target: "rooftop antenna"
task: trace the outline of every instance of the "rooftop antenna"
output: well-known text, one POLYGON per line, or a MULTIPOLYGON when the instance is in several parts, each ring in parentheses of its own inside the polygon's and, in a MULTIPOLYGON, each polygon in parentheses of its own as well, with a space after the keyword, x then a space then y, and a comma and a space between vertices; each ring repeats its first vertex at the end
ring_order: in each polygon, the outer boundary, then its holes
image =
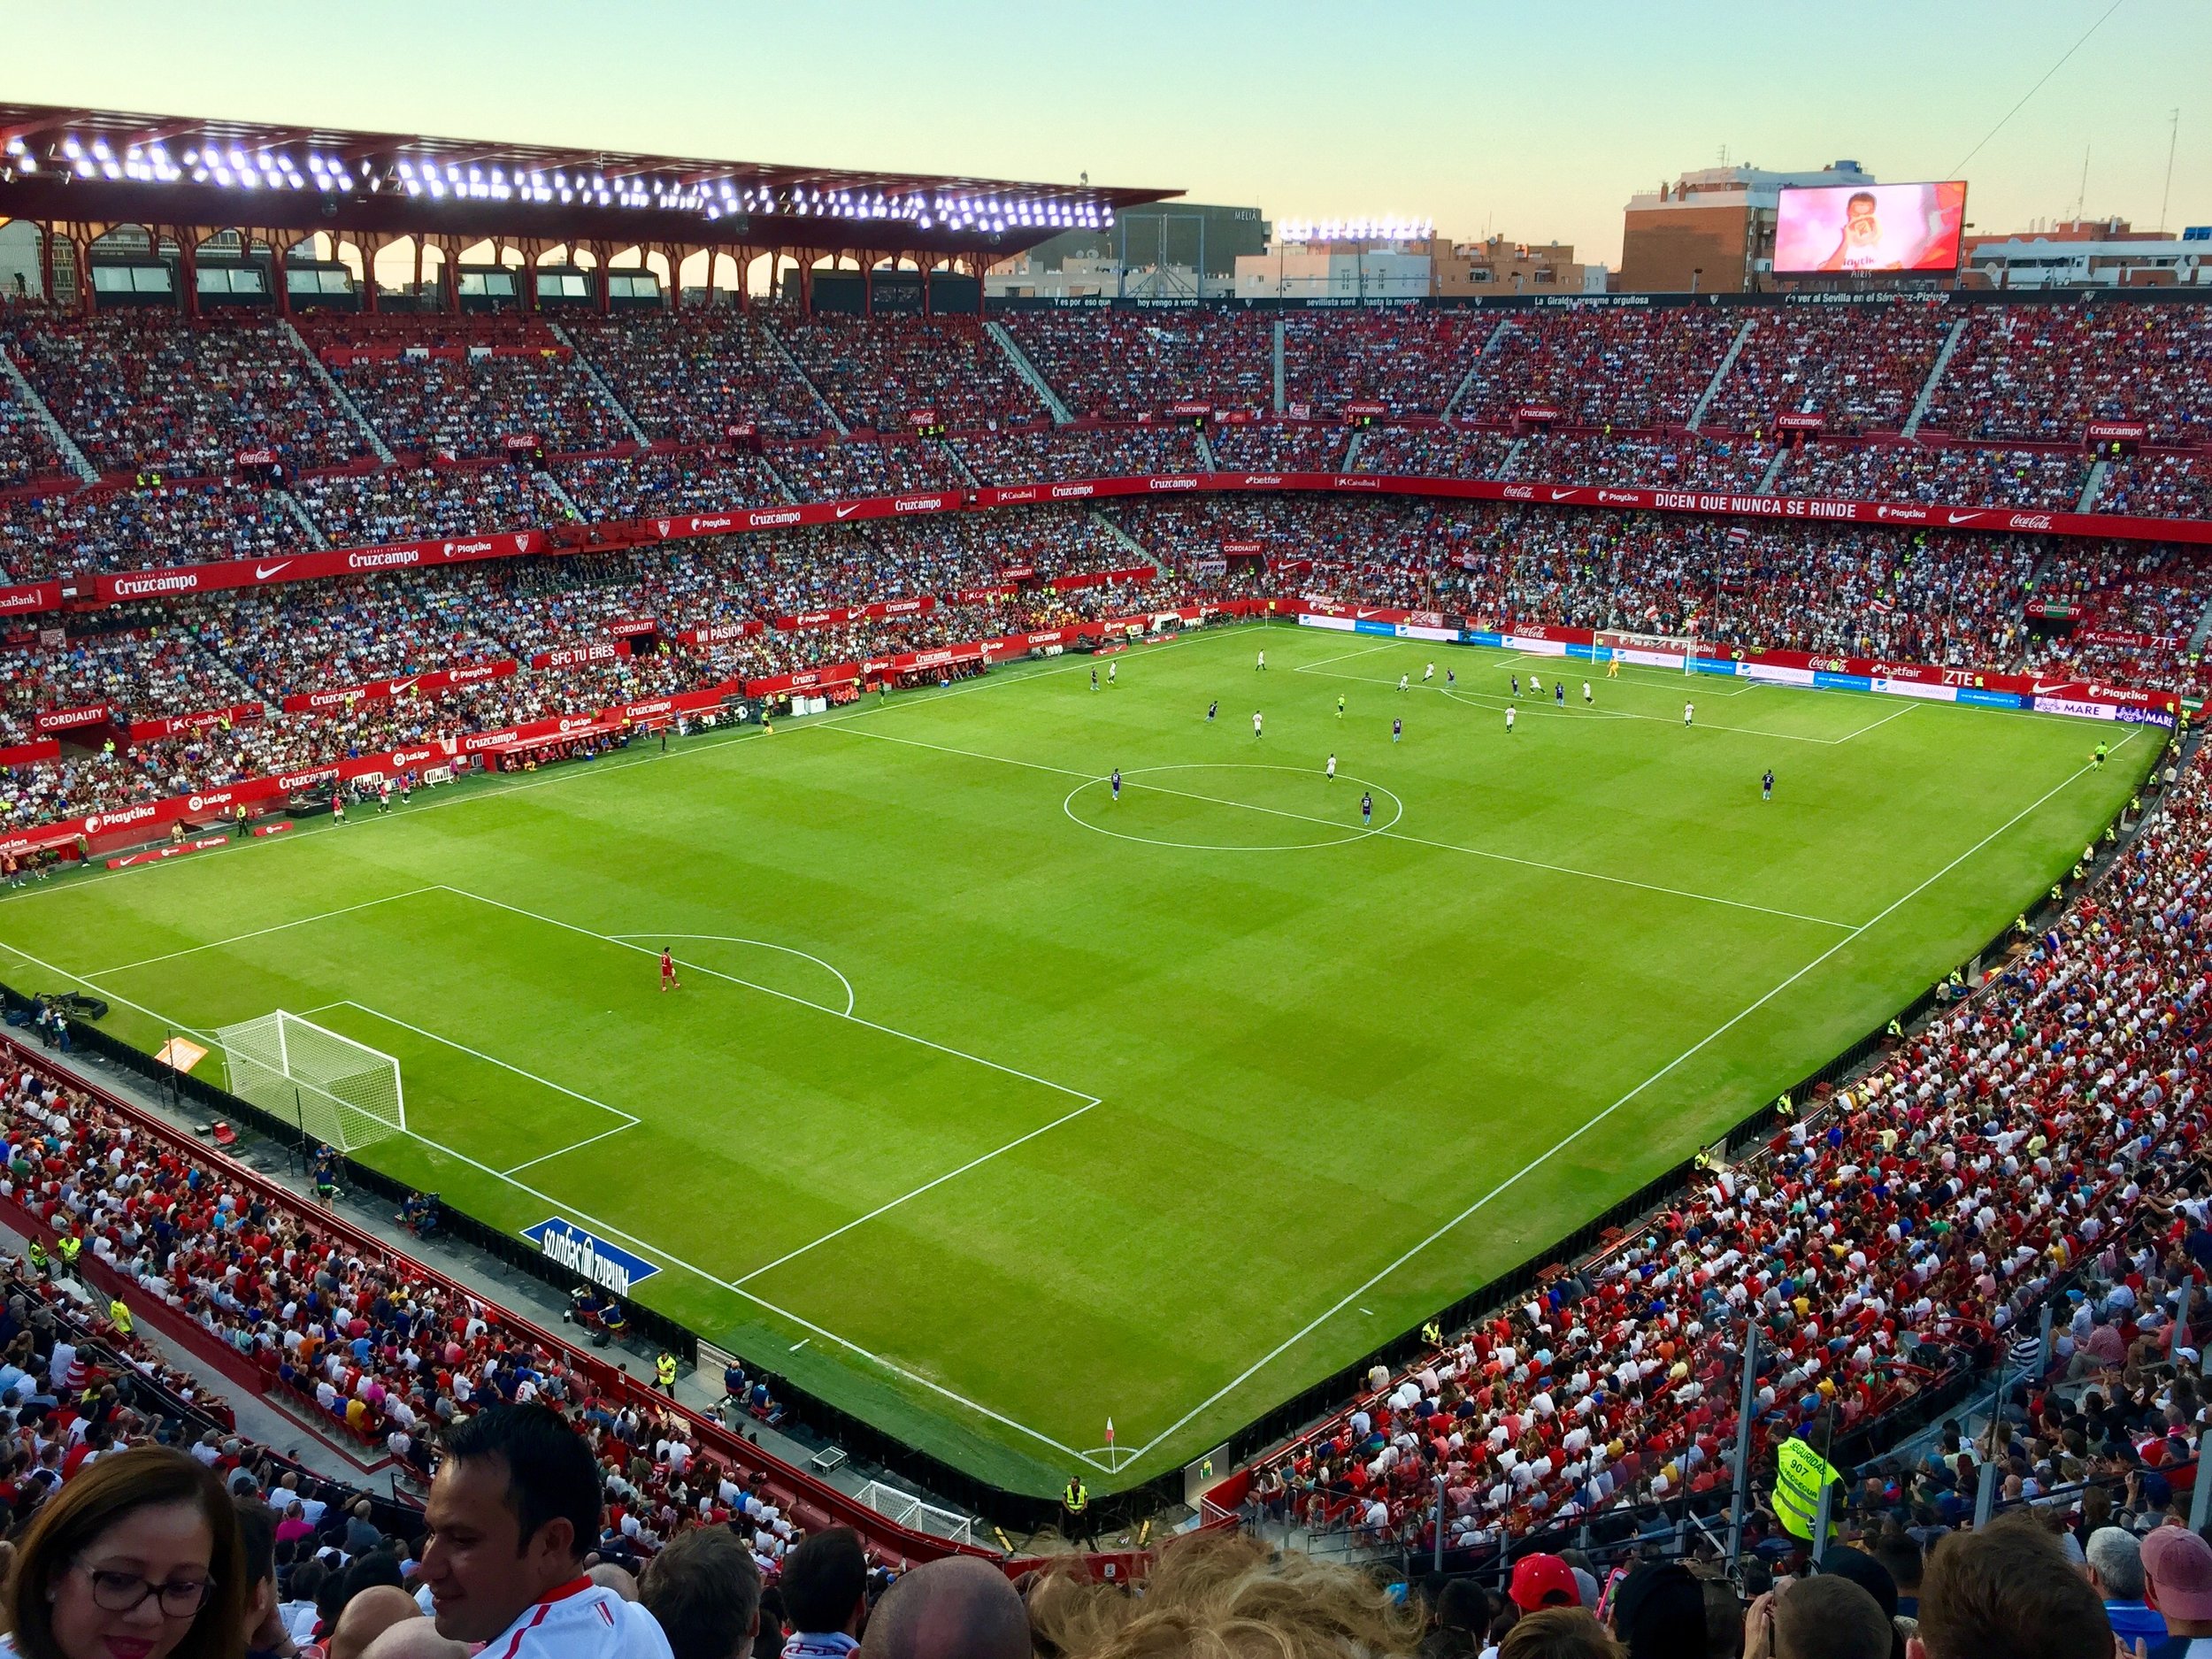
POLYGON ((2162 234, 2166 231, 2168 224, 2168 211, 2177 134, 2179 111, 2177 107, 2171 111, 2170 119, 2170 147, 2158 227, 2162 234))
POLYGON ((2080 185, 2074 218, 2078 225, 2085 214, 2085 194, 2091 152, 2091 145, 2085 142, 2084 161, 2080 185))

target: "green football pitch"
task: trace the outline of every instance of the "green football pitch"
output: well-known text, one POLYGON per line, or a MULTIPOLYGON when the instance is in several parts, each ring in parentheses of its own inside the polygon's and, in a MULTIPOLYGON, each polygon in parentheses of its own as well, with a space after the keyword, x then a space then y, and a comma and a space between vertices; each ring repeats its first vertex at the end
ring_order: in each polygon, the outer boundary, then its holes
POLYGON ((419 795, 409 809, 0 899, 0 975, 25 991, 84 985, 114 1004, 108 1026, 144 1045, 288 1009, 398 1058, 407 1130, 365 1148, 367 1161, 511 1230, 559 1216, 663 1267, 636 1294, 715 1341, 989 1480, 1048 1494, 1082 1461, 1102 1491, 1156 1475, 1579 1225, 1864 1034, 1998 931, 2071 864, 2140 782, 2159 733, 1943 703, 1786 689, 1636 668, 1551 702, 1558 662, 1312 629, 1245 626, 1106 658, 1020 664, 955 687, 419 795), (683 988, 662 994, 654 957, 673 945, 683 988), (1517 731, 1503 720, 1509 673, 1524 681, 1517 731))

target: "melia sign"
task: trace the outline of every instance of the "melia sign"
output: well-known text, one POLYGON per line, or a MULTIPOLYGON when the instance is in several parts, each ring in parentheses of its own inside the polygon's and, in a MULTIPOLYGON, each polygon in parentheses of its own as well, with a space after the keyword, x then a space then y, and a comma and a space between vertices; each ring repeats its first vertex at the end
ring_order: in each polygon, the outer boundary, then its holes
POLYGON ((620 1295, 630 1295, 634 1284, 659 1271, 660 1268, 580 1228, 564 1218, 553 1217, 522 1231, 524 1236, 539 1245, 542 1255, 594 1285, 620 1295))

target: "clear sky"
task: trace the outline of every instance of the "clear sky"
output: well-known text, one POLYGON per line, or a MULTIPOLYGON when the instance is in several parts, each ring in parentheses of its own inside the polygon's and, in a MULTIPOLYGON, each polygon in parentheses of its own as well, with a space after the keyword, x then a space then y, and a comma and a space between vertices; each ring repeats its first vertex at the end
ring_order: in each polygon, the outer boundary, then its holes
MULTIPOLYGON (((1192 200, 1260 204, 1274 218, 1399 214, 1432 218, 1442 234, 1573 241, 1585 256, 1617 263, 1623 206, 1631 193, 1721 157, 1787 169, 1852 157, 1886 181, 1946 177, 2111 0, 1871 0, 1843 7, 1788 0, 1333 1, 1094 0, 1086 4, 1006 0, 373 0, 363 6, 318 0, 104 0, 12 10, 0 49, 0 97, 787 162, 1182 188, 1192 200)), ((2168 225, 2212 223, 2212 0, 2124 0, 2101 29, 1968 165, 1970 219, 1984 233, 2085 211, 2158 224, 2173 110, 2181 111, 2168 225)))

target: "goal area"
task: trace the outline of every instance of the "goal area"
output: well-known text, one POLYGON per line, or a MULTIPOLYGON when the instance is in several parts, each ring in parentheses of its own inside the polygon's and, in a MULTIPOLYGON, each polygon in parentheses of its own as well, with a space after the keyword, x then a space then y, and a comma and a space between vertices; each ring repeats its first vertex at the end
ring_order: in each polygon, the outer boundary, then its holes
POLYGON ((304 1133, 346 1153, 406 1129, 403 1094, 397 1059, 280 1009, 256 1019, 220 1028, 215 1034, 226 1058, 231 1092, 280 1120, 296 1123, 304 1133))
POLYGON ((1594 656, 1599 662, 1617 661, 1690 673, 1698 649, 1695 635, 1674 635, 1611 630, 1596 630, 1593 636, 1594 656))

